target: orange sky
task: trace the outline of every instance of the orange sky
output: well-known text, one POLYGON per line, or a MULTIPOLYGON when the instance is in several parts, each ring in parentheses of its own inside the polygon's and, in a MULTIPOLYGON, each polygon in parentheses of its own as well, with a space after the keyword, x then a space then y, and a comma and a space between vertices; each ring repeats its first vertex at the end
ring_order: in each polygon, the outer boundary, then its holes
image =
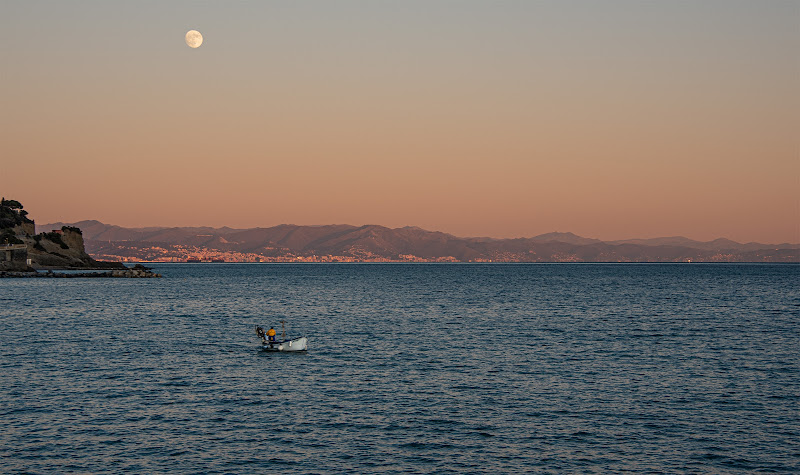
POLYGON ((791 1, 674 3, 592 2, 564 5, 560 2, 289 2, 279 5, 224 2, 213 6, 195 3, 15 2, 0 7, 0 51, 4 85, 0 90, 0 194, 21 201, 39 223, 93 219, 124 226, 270 226, 284 223, 413 225, 463 236, 519 237, 564 230, 600 240, 681 235, 704 241, 724 236, 738 241, 800 242, 800 26, 800 4, 791 1), (182 35, 196 28, 206 37, 200 49, 187 48, 182 35))

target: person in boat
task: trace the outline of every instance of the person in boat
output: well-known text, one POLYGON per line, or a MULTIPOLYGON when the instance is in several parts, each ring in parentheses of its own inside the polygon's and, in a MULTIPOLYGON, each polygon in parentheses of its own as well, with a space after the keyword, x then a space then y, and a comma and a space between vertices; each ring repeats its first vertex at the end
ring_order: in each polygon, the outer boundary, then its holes
POLYGON ((276 338, 276 331, 272 326, 266 333, 268 340, 271 344, 275 342, 276 338))
MULTIPOLYGON (((257 325, 256 330, 257 335, 261 338, 263 344, 267 344, 268 342, 268 332, 265 332, 263 328, 257 325)), ((274 337, 269 337, 270 341, 270 347, 272 342, 271 340, 274 340, 274 337)))

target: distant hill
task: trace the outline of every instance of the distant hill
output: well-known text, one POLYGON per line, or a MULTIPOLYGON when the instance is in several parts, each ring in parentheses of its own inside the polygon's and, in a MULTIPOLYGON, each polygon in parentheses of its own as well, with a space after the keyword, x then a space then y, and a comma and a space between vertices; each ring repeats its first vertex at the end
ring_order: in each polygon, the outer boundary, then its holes
POLYGON ((87 249, 96 259, 162 260, 211 259, 234 261, 431 261, 574 262, 800 262, 800 244, 781 244, 739 243, 725 239, 703 242, 681 237, 638 239, 605 242, 565 232, 554 232, 528 238, 505 239, 483 238, 464 238, 416 227, 390 228, 377 225, 354 226, 344 225, 301 226, 288 224, 265 228, 244 229, 199 227, 161 227, 125 228, 94 221, 83 221, 75 223, 54 223, 39 227, 45 229, 75 226, 82 229, 87 249))
POLYGON ((647 239, 634 239, 608 242, 611 244, 637 244, 651 246, 657 246, 662 245, 688 247, 693 249, 718 250, 753 251, 763 249, 799 249, 800 245, 787 243, 777 244, 765 244, 752 242, 743 244, 728 239, 720 238, 712 241, 704 242, 692 240, 688 238, 679 236, 677 237, 671 237, 647 239))
POLYGON ((530 238, 531 241, 536 242, 561 242, 571 244, 584 245, 602 243, 603 241, 597 239, 585 238, 574 234, 570 232, 551 232, 530 238))

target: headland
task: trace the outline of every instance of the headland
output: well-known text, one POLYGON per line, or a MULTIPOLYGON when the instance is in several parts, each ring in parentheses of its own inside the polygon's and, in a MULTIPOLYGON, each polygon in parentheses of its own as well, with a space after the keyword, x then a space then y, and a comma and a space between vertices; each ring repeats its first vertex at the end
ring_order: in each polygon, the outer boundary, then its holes
POLYGON ((46 232, 36 234, 35 221, 29 217, 22 204, 18 201, 1 198, 0 203, 0 277, 161 277, 140 265, 131 269, 119 262, 109 262, 96 260, 86 253, 83 236, 81 229, 74 226, 66 226, 46 232), (104 270, 108 272, 61 273, 52 272, 56 270, 104 270))

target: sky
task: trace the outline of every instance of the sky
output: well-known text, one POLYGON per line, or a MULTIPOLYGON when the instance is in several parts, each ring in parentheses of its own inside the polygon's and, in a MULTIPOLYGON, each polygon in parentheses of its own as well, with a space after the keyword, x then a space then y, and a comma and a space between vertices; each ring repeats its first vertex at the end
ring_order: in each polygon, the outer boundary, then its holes
POLYGON ((161 1, 0 1, 0 195, 21 201, 37 223, 91 219, 122 226, 194 226, 267 227, 285 223, 415 226, 462 236, 525 237, 556 231, 607 240, 681 235, 702 241, 723 237, 743 242, 800 243, 800 1, 660 1, 346 0, 237 2, 161 1), (203 33, 203 46, 189 49, 183 35, 193 28, 203 33))

